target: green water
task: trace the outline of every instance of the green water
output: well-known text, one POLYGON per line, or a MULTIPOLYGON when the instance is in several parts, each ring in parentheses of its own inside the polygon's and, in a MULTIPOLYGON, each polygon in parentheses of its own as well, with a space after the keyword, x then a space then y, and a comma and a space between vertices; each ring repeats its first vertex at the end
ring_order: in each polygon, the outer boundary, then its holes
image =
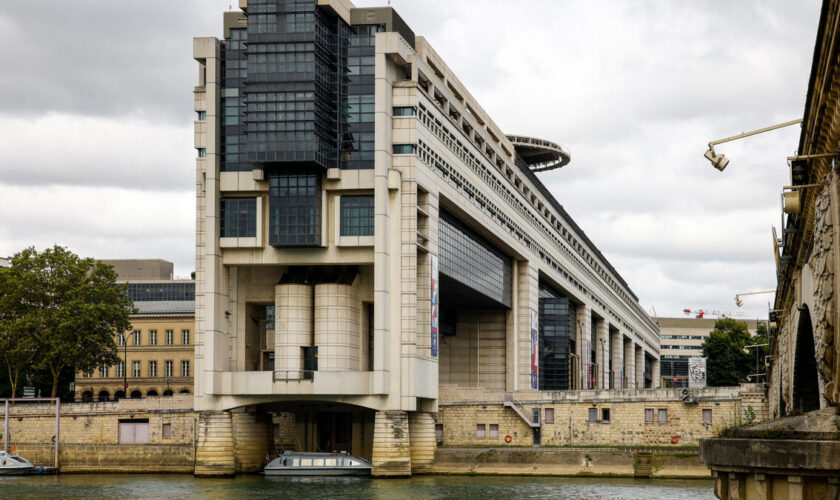
POLYGON ((652 500, 656 499, 679 500, 714 500, 712 480, 644 480, 612 478, 576 478, 497 476, 424 476, 404 479, 334 478, 265 478, 261 476, 241 476, 234 479, 197 479, 189 475, 64 474, 57 476, 0 477, 0 498, 117 498, 121 499, 180 498, 258 499, 269 498, 314 499, 324 500, 334 498, 411 500, 416 499, 467 499, 554 498, 600 500, 652 500))

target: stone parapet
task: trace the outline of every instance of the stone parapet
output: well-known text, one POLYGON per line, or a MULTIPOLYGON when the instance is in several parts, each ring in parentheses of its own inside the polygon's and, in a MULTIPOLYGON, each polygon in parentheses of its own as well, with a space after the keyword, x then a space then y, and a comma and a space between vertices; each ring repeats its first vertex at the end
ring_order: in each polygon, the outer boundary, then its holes
POLYGON ((236 467, 234 451, 234 439, 232 417, 231 413, 225 411, 209 412, 201 412, 199 416, 195 466, 194 473, 196 477, 221 477, 235 475, 236 467))
POLYGON ((409 424, 408 414, 403 411, 378 411, 375 416, 372 461, 373 468, 372 475, 376 477, 402 477, 411 475, 411 458, 409 424))

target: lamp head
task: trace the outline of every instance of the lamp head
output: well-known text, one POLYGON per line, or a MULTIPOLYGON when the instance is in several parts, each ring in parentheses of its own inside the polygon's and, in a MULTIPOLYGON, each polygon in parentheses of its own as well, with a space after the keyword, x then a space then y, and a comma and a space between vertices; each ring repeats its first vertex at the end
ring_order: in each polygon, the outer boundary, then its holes
POLYGON ((741 307, 743 303, 739 296, 737 294, 735 297, 735 302, 737 306, 737 307, 741 307))
POLYGON ((714 167, 720 171, 723 171, 729 163, 729 159, 726 158, 725 155, 719 155, 715 153, 712 149, 709 149, 704 155, 712 164, 714 167))

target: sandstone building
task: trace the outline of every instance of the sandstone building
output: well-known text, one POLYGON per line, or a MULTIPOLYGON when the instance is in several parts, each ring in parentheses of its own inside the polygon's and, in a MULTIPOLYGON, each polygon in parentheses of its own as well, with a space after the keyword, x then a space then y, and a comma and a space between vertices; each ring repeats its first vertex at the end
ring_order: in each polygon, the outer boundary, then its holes
POLYGON ((128 293, 138 311, 130 316, 132 330, 118 333, 116 340, 119 363, 112 366, 102 366, 90 372, 77 374, 75 381, 75 400, 80 401, 104 401, 126 398, 138 398, 150 396, 170 396, 177 393, 191 394, 193 390, 195 310, 195 283, 191 280, 173 280, 173 263, 161 260, 102 260, 114 266, 119 282, 128 284, 128 293))
MULTIPOLYGON (((375 475, 404 475, 428 469, 435 449, 434 420, 443 389, 482 388, 502 397, 574 389, 632 389, 659 385, 659 341, 657 328, 620 275, 540 181, 535 172, 568 164, 569 150, 553 142, 503 133, 423 37, 417 36, 392 8, 356 8, 347 0, 240 0, 240 11, 224 13, 224 38, 195 38, 193 55, 198 63, 198 85, 194 88, 197 203, 195 405, 200 412, 196 475, 233 473, 231 429, 235 414, 253 414, 264 435, 269 433, 270 413, 294 413, 298 449, 346 450, 373 458, 375 475)), ((531 430, 541 425, 526 415, 531 430)))

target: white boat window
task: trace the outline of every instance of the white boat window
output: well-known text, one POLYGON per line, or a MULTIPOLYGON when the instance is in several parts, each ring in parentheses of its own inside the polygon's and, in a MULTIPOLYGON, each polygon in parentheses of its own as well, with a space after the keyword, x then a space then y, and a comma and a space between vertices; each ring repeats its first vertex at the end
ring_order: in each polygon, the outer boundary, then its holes
POLYGON ((301 459, 301 466, 304 467, 308 467, 312 466, 312 460, 310 459, 301 459))
POLYGON ((291 459, 291 465, 294 467, 298 467, 299 465, 299 459, 297 458, 293 458, 295 459, 291 459))
POLYGON ((325 465, 333 467, 337 465, 337 460, 335 459, 326 459, 325 461, 325 465))
POLYGON ((353 466, 357 465, 356 461, 352 460, 349 460, 348 463, 349 466, 353 466))
POLYGON ((289 466, 290 464, 289 465, 290 460, 289 459, 285 459, 282 461, 282 465, 285 466, 289 466))
POLYGON ((324 459, 314 459, 313 462, 313 466, 324 466, 324 459))

